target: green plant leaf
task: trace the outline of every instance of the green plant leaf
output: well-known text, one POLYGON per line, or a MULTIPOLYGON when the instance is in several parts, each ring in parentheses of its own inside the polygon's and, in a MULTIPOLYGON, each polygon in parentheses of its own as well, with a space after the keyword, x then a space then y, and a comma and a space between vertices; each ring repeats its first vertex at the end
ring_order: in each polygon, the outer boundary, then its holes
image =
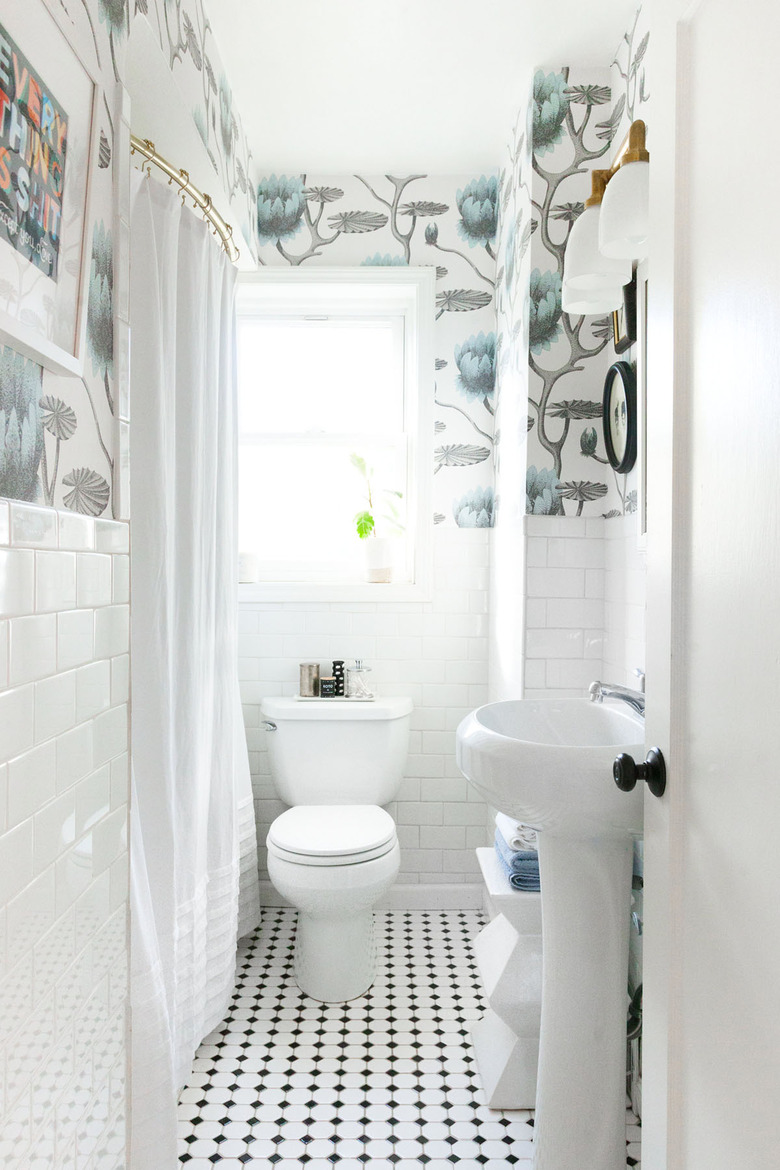
POLYGON ((362 539, 366 538, 374 532, 375 526, 374 518, 369 511, 363 511, 356 514, 355 520, 358 536, 362 539))
POLYGON ((367 469, 365 460, 354 452, 350 456, 351 463, 363 476, 367 478, 367 469))

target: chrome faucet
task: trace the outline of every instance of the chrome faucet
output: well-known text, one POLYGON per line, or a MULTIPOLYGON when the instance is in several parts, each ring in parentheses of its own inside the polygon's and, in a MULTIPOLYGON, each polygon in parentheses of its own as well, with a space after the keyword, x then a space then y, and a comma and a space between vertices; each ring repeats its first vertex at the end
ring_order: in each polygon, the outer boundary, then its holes
POLYGON ((645 696, 643 692, 634 690, 617 684, 611 684, 594 681, 589 688, 589 695, 592 702, 601 702, 606 698, 620 699, 633 709, 639 716, 644 717, 645 711, 645 696))

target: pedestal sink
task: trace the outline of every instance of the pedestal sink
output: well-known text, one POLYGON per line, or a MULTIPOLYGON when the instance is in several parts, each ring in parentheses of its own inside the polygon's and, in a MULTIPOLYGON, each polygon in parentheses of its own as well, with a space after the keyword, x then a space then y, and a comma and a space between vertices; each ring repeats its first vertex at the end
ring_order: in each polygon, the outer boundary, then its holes
POLYGON ((534 1148, 534 1170, 625 1170, 625 1077, 627 982, 633 836, 642 831, 643 785, 626 794, 616 789, 611 764, 618 753, 642 754, 644 721, 619 702, 593 703, 586 699, 497 701, 472 712, 457 728, 456 755, 460 770, 493 807, 539 830, 538 842, 542 899, 543 957, 542 1007, 534 1148))

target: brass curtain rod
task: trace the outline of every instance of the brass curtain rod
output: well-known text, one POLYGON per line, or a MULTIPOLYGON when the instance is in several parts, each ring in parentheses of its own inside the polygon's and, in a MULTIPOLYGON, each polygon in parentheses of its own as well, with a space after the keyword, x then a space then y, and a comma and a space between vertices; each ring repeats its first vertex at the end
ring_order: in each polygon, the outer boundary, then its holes
POLYGON ((212 226, 230 260, 235 263, 239 256, 239 250, 233 239, 233 227, 227 223, 214 206, 211 197, 194 186, 190 180, 188 172, 183 169, 178 170, 157 152, 153 142, 131 135, 131 155, 137 152, 145 158, 147 162, 156 166, 168 176, 169 184, 174 181, 181 187, 183 195, 188 196, 212 226))

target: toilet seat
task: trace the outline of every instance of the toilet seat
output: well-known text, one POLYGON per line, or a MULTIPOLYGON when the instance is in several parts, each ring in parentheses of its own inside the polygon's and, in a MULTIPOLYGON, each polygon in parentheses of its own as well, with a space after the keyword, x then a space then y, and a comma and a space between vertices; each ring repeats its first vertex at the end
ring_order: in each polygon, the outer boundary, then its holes
POLYGON ((331 866, 354 865, 381 857, 393 850, 397 841, 395 824, 387 812, 375 805, 316 805, 294 807, 279 816, 270 827, 266 842, 270 854, 282 860, 305 866, 331 866))

